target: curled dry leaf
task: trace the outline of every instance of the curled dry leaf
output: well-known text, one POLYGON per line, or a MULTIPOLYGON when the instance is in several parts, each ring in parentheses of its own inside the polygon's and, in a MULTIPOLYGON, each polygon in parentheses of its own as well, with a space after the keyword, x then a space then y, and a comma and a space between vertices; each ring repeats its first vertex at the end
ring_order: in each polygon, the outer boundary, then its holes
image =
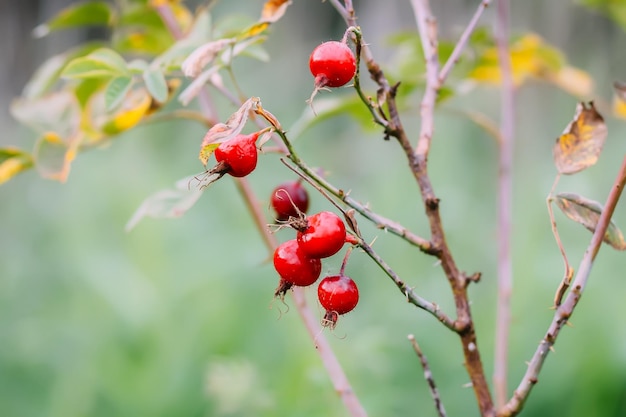
POLYGON ((558 171, 562 174, 574 174, 596 163, 605 141, 607 134, 607 128, 603 118, 597 111, 592 101, 588 103, 588 107, 582 102, 577 104, 574 119, 570 122, 561 135, 557 139, 553 149, 553 153, 554 161, 558 171))
MULTIPOLYGON (((575 222, 579 223, 592 232, 596 229, 603 207, 600 203, 585 198, 577 194, 571 193, 560 193, 556 195, 555 201, 557 205, 566 216, 575 222)), ((626 250, 626 243, 623 235, 620 229, 611 221, 602 240, 618 250, 626 250)))
POLYGON ((230 38, 225 38, 209 42, 197 48, 185 59, 181 65, 181 68, 185 76, 190 77, 197 77, 202 71, 204 67, 214 60, 217 55, 228 46, 232 44, 234 40, 230 38))
POLYGON ((210 128, 204 137, 201 146, 199 157, 202 163, 206 166, 209 158, 219 143, 223 142, 239 134, 242 130, 249 116, 249 112, 255 110, 260 104, 260 99, 257 97, 253 97, 245 101, 242 106, 234 113, 229 118, 225 123, 219 123, 210 128))

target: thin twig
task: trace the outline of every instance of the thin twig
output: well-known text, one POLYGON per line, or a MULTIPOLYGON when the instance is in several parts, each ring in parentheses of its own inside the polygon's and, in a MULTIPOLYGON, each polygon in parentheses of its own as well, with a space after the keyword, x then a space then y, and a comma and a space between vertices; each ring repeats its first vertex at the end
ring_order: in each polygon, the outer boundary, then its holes
POLYGON ((513 273, 511 251, 512 208, 512 193, 513 183, 512 176, 515 126, 514 87, 512 79, 509 46, 509 0, 497 0, 496 39, 502 84, 501 89, 501 117, 499 157, 498 169, 497 216, 498 229, 497 233, 498 251, 497 272, 497 285, 498 289, 495 337, 494 372, 493 379, 496 408, 503 406, 507 399, 507 363, 510 331, 511 309, 511 298, 513 282, 513 273))
POLYGON ((451 318, 441 311, 439 306, 417 295, 412 288, 408 287, 391 268, 372 248, 372 247, 363 241, 359 241, 359 245, 364 251, 393 281, 399 289, 406 297, 408 302, 418 307, 423 309, 431 314, 447 327, 453 331, 457 331, 456 324, 451 318))
POLYGON ((426 84, 421 106, 421 123, 419 140, 416 149, 416 153, 426 163, 434 130, 434 110, 436 99, 438 92, 441 87, 439 72, 437 31, 437 23, 431 12, 428 0, 411 0, 413 7, 422 45, 424 56, 426 63, 426 84))
POLYGON ((490 4, 492 0, 483 0, 478 7, 472 18, 462 34, 453 51, 439 73, 439 81, 442 85, 447 78, 450 72, 459 59, 462 51, 468 42, 471 35, 475 29, 484 11, 490 4))
POLYGON ((517 415, 521 410, 532 388, 538 381, 538 375, 548 354, 553 346, 561 330, 567 323, 580 299, 589 278, 590 272, 624 187, 626 183, 626 158, 625 156, 619 171, 600 216, 594 233, 580 263, 570 291, 567 295, 564 302, 556 309, 552 320, 545 335, 528 365, 527 370, 509 402, 498 411, 498 417, 508 417, 517 415))
POLYGON ((437 388, 431 371, 427 360, 413 334, 409 334, 408 338, 411 343, 413 348, 417 355, 423 368, 424 376, 429 386, 430 391, 434 401, 437 412, 440 417, 446 417, 446 413, 437 388))

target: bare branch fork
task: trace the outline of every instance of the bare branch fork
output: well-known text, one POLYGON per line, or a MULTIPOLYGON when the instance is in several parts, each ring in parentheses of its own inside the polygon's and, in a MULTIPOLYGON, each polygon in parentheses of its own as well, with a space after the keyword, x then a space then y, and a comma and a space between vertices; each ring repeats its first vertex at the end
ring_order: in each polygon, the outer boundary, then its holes
MULTIPOLYGON (((431 231, 431 243, 435 249, 433 255, 438 258, 451 286, 455 301, 457 316, 454 328, 461 338, 465 359, 465 363, 482 415, 486 416, 495 415, 493 404, 480 357, 467 294, 467 286, 472 280, 465 274, 459 271, 447 245, 439 211, 439 201, 434 192, 427 171, 427 162, 430 146, 434 131, 434 108, 438 92, 468 40, 488 2, 482 1, 458 43, 449 60, 439 73, 439 67, 437 45, 437 24, 432 14, 427 0, 412 0, 426 62, 426 86, 421 106, 421 127, 417 147, 414 149, 402 125, 396 103, 395 98, 398 85, 390 86, 383 72, 373 58, 368 46, 360 40, 360 33, 355 33, 358 57, 362 54, 371 77, 379 85, 379 93, 387 107, 388 114, 384 115, 385 123, 381 123, 375 114, 383 109, 375 109, 360 91, 360 84, 355 83, 359 95, 375 117, 375 121, 384 127, 385 135, 396 138, 405 153, 411 170, 420 189, 431 231)), ((356 26, 356 18, 351 1, 345 0, 343 8, 338 0, 330 0, 349 26, 356 26)))

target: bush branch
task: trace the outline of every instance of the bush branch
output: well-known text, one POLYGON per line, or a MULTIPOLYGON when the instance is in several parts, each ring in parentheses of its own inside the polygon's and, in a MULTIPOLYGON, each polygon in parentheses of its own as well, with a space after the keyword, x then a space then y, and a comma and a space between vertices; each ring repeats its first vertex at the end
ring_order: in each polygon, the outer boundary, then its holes
POLYGON ((569 293, 567 295, 564 302, 556 309, 552 320, 545 335, 528 365, 527 370, 509 402, 498 411, 498 417, 516 416, 521 410, 534 385, 538 382, 538 375, 548 354, 553 346, 561 330, 568 321, 580 299, 586 286, 593 263, 602 243, 605 234, 626 182, 626 157, 625 157, 598 221, 593 235, 580 263, 569 293))

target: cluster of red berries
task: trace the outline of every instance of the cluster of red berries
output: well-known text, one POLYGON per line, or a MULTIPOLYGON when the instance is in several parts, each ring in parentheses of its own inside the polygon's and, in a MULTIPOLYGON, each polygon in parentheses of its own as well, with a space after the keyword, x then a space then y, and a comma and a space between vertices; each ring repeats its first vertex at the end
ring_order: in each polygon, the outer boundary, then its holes
MULTIPOLYGON (((280 184, 272 193, 271 204, 276 213, 277 220, 290 226, 297 230, 296 238, 283 243, 275 250, 273 258, 274 266, 281 278, 275 295, 280 298, 293 286, 307 287, 315 283, 320 276, 322 268, 321 259, 329 257, 340 251, 346 242, 355 243, 346 232, 345 225, 339 216, 326 210, 306 217, 309 203, 308 195, 299 180, 280 184)), ((346 84, 354 77, 356 70, 355 56, 345 42, 330 41, 321 44, 312 51, 309 62, 310 69, 315 78, 315 92, 326 87, 339 87, 346 84)), ((218 176, 212 182, 226 174, 236 177, 245 177, 256 168, 258 157, 256 142, 261 132, 256 132, 248 135, 241 134, 220 144, 215 150, 217 164, 206 174, 218 176)), ((323 278, 318 285, 318 300, 326 311, 322 324, 328 327, 334 327, 339 316, 353 310, 358 303, 359 295, 358 289, 354 281, 343 273, 345 262, 339 274, 323 278)))
MULTIPOLYGON (((285 222, 298 231, 296 237, 283 243, 274 251, 273 264, 281 279, 275 295, 280 298, 293 286, 306 287, 315 283, 320 276, 322 268, 321 260, 339 252, 347 241, 352 241, 348 237, 344 223, 338 215, 327 210, 308 216, 304 214, 308 206, 308 196, 306 191, 298 181, 282 184, 275 189, 272 196, 271 203, 279 220, 285 222)), ((357 286, 352 279, 341 272, 339 275, 328 276, 321 280, 318 286, 318 300, 326 312, 321 324, 333 328, 339 316, 353 310, 358 303, 359 295, 357 286)))

